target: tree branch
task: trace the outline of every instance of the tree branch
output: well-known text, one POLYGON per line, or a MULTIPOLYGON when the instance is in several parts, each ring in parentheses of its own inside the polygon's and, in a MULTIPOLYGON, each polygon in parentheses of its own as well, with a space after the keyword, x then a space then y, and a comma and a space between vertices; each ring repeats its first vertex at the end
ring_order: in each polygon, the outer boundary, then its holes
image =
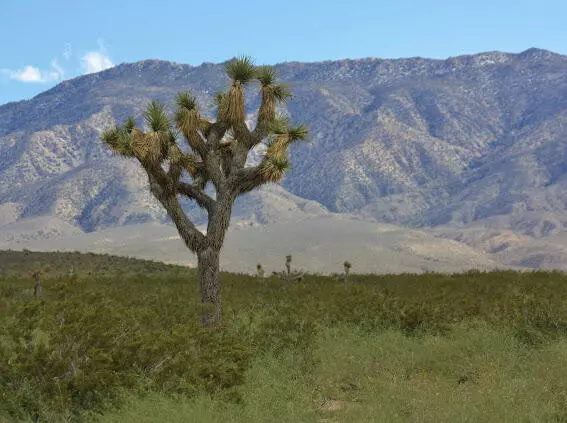
POLYGON ((146 162, 141 162, 148 175, 150 187, 150 191, 163 206, 174 223, 182 239, 188 248, 193 252, 199 251, 205 243, 205 237, 186 216, 177 198, 175 187, 171 182, 170 178, 168 177, 160 166, 153 166, 146 162))
POLYGON ((198 140, 196 137, 190 145, 193 150, 199 154, 199 158, 200 157, 202 161, 206 155, 206 146, 203 140, 202 134, 198 131, 197 132, 198 140))
POLYGON ((270 129, 269 121, 265 121, 259 119, 259 120, 254 130, 251 134, 247 146, 250 149, 254 148, 258 144, 270 134, 269 128, 270 129))
POLYGON ((248 155, 251 149, 246 146, 246 144, 238 140, 234 148, 234 153, 232 159, 231 170, 231 174, 233 174, 244 168, 248 155))
POLYGON ((261 164, 257 166, 240 169, 234 173, 232 175, 228 182, 229 191, 233 193, 237 196, 251 191, 255 188, 268 182, 260 173, 261 164))
POLYGON ((203 159, 209 178, 213 183, 218 194, 225 188, 226 177, 222 174, 219 161, 216 155, 218 149, 222 138, 228 129, 228 125, 222 121, 213 123, 207 130, 205 134, 207 151, 205 156, 203 159))
POLYGON ((233 159, 234 155, 234 151, 235 147, 233 146, 238 143, 236 141, 232 141, 231 143, 224 146, 221 143, 221 150, 220 148, 221 156, 220 160, 222 171, 227 179, 231 174, 233 169, 232 168, 233 159))
POLYGON ((229 126, 226 122, 222 121, 218 121, 213 123, 208 127, 203 135, 205 139, 208 151, 217 149, 221 140, 229 128, 229 126))
POLYGON ((215 204, 215 200, 208 195, 199 187, 195 185, 183 182, 179 182, 177 185, 177 192, 195 201, 201 208, 205 208, 210 214, 215 204))

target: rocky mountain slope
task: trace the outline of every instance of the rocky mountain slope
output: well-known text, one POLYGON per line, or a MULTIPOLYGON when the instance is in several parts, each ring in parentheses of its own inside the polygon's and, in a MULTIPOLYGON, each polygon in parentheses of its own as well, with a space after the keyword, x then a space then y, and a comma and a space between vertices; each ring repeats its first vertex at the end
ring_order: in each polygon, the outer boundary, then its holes
MULTIPOLYGON (((547 262, 532 255, 551 253, 556 267, 567 259, 563 235, 567 221, 567 57, 533 48, 519 54, 495 52, 437 60, 418 58, 390 60, 368 59, 304 63, 285 63, 276 66, 282 80, 292 85, 296 97, 281 111, 310 126, 312 142, 295 146, 291 153, 293 167, 281 186, 268 187, 239 199, 233 221, 242 226, 283 222, 347 213, 371 221, 421 230, 468 246, 500 263, 532 267, 545 266, 547 262), (507 242, 501 242, 503 230, 509 235, 507 242)), ((206 114, 212 114, 212 95, 228 84, 221 64, 186 65, 150 60, 117 67, 64 82, 30 100, 0 106, 0 242, 14 242, 26 227, 29 234, 25 239, 63 237, 77 231, 86 233, 129 225, 167 221, 167 216, 147 191, 145 177, 135 163, 111 156, 99 141, 100 131, 131 114, 138 115, 150 99, 171 103, 176 92, 190 88, 197 95, 206 114), (57 224, 37 236, 44 216, 57 216, 57 224)), ((248 87, 250 121, 257 106, 256 86, 248 87)), ((185 206, 196 222, 202 225, 204 216, 189 203, 185 206)))

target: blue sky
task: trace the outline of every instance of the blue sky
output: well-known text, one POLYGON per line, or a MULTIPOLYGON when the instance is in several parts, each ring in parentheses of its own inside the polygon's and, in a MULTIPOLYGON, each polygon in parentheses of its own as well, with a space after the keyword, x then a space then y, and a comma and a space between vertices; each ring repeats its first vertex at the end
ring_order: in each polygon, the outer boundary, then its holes
POLYGON ((285 61, 319 61, 333 59, 376 57, 380 58, 421 57, 440 58, 496 50, 517 53, 532 47, 543 48, 567 55, 567 0, 514 1, 506 0, 361 0, 337 1, 327 0, 245 1, 137 0, 0 0, 0 104, 30 98, 64 80, 122 63, 150 59, 160 59, 196 65, 206 62, 221 62, 240 54, 252 55, 258 63, 272 64, 285 61))

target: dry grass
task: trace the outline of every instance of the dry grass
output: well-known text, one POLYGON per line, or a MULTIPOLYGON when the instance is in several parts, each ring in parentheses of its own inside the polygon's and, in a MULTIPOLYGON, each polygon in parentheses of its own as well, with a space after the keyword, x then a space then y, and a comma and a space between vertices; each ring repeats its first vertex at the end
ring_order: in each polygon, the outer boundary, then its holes
POLYGON ((106 415, 101 422, 185 422, 188 418, 200 422, 379 422, 539 422, 562 421, 567 415, 564 406, 567 395, 567 340, 554 341, 539 349, 531 349, 522 344, 505 328, 494 328, 478 322, 456 325, 450 337, 428 336, 422 339, 409 338, 392 329, 368 335, 349 325, 324 329, 319 336, 313 358, 314 367, 309 371, 303 358, 295 353, 289 353, 277 358, 269 355, 255 362, 247 374, 246 381, 241 390, 242 398, 240 404, 226 402, 210 396, 201 396, 193 401, 174 401, 161 396, 133 400, 123 411, 106 415))

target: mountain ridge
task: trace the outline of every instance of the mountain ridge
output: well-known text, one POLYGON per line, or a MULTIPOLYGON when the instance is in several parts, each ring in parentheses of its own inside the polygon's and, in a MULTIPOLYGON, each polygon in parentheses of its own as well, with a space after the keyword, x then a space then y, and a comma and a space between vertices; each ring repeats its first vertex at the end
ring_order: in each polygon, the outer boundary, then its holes
MULTIPOLYGON (((567 57, 545 50, 532 48, 520 53, 488 52, 440 59, 412 58, 389 59, 367 58, 306 63, 286 62, 274 65, 282 81, 291 84, 296 97, 279 111, 311 127, 312 142, 295 146, 291 152, 292 169, 281 184, 242 199, 235 211, 234 220, 254 225, 267 225, 301 216, 355 215, 365 220, 433 232, 437 229, 450 239, 461 237, 463 230, 482 222, 516 234, 515 247, 518 251, 534 240, 562 234, 567 224, 567 57), (302 203, 310 204, 310 212, 302 211, 302 203)), ((191 89, 200 101, 205 116, 214 116, 213 93, 228 84, 222 64, 205 63, 195 66, 156 60, 122 64, 101 72, 67 80, 29 100, 0 105, 0 228, 28 219, 52 215, 86 233, 143 222, 167 222, 167 216, 147 191, 145 176, 135 164, 112 156, 100 143, 100 131, 132 114, 138 117, 151 98, 170 103, 179 90, 191 89)), ((253 123, 258 102, 256 86, 247 87, 247 120, 253 123)), ((192 204, 183 205, 194 221, 201 223, 205 215, 192 204)), ((469 246, 484 251, 485 242, 469 233, 469 246)), ((263 152, 259 148, 248 159, 255 160, 263 152)))

